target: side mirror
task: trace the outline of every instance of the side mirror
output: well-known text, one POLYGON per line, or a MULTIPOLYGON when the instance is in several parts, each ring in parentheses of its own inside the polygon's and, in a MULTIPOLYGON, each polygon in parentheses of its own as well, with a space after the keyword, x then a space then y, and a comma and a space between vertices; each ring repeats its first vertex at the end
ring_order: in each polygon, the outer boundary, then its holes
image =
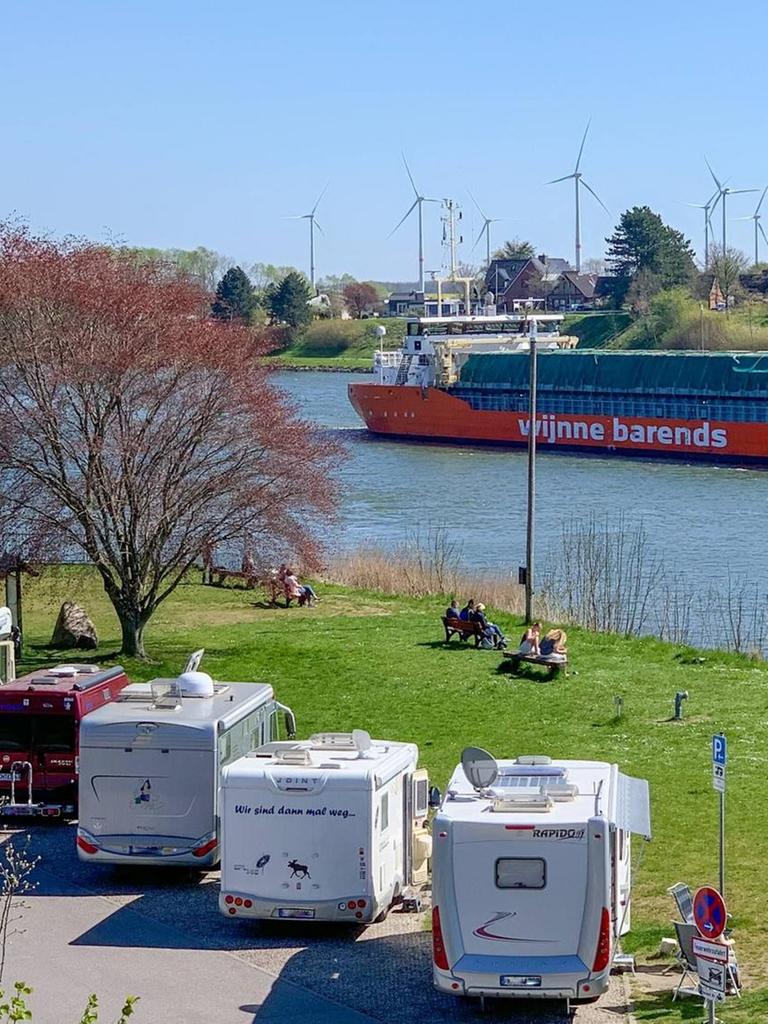
POLYGON ((439 807, 442 799, 440 789, 436 786, 431 786, 429 793, 429 807, 434 809, 439 807))
POLYGON ((296 739, 296 722, 295 717, 292 711, 286 710, 284 713, 284 721, 286 733, 288 739, 296 739))

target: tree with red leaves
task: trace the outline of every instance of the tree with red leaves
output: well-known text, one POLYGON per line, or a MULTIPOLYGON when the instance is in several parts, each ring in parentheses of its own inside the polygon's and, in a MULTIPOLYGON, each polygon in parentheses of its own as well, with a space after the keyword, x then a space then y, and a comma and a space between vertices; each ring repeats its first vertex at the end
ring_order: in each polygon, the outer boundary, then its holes
POLYGON ((144 657, 144 628, 161 602, 173 592, 205 548, 245 546, 265 559, 296 556, 309 563, 318 553, 316 537, 334 510, 333 470, 340 455, 334 442, 297 417, 283 393, 272 384, 261 354, 271 346, 252 328, 209 318, 210 295, 186 276, 174 276, 151 262, 140 265, 116 251, 77 241, 53 242, 8 225, 0 227, 0 507, 30 531, 54 534, 64 546, 80 549, 97 568, 121 624, 123 654, 144 657))
POLYGON ((343 290, 343 297, 349 311, 354 317, 358 318, 365 312, 373 308, 379 301, 379 296, 374 286, 365 282, 354 282, 346 285, 343 290))

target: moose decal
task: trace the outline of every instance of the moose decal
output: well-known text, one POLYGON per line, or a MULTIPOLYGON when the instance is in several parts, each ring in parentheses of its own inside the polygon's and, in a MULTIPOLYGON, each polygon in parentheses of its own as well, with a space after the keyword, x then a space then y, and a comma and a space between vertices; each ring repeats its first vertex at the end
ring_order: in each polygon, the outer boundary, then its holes
POLYGON ((311 878, 309 871, 308 866, 301 864, 295 859, 288 861, 288 866, 291 870, 291 877, 297 877, 302 879, 311 878))

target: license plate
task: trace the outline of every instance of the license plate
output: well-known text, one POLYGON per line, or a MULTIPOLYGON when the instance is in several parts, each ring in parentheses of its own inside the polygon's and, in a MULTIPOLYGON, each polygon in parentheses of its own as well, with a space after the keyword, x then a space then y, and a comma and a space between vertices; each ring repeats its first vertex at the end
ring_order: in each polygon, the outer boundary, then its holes
POLYGON ((21 775, 10 772, 2 772, 0 775, 0 781, 21 781, 21 775))
POLYGON ((511 988, 532 989, 541 987, 541 976, 503 975, 500 978, 500 987, 511 988))
POLYGON ((278 918, 305 919, 313 919, 315 916, 315 909, 299 908, 278 908, 278 918))
POLYGON ((3 815, 18 816, 27 816, 36 814, 36 809, 33 807, 25 805, 8 805, 0 807, 0 811, 3 815))

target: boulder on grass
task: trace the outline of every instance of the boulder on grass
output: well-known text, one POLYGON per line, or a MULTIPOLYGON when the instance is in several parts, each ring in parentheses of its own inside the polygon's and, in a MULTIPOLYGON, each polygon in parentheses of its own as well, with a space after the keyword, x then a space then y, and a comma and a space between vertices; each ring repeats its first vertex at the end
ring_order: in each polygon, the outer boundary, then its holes
POLYGON ((83 609, 73 602, 64 602, 60 609, 51 640, 51 646, 60 648, 97 649, 98 639, 95 627, 91 620, 83 609))

